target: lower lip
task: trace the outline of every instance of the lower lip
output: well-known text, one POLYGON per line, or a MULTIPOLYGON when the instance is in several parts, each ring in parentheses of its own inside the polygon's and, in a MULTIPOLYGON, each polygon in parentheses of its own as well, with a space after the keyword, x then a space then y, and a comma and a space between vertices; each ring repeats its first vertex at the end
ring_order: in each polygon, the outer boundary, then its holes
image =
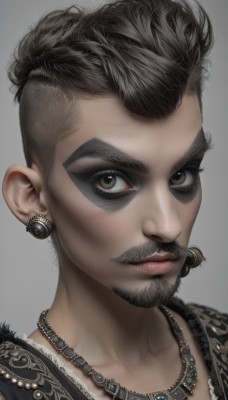
POLYGON ((157 275, 162 275, 168 273, 173 270, 176 264, 176 262, 172 260, 165 260, 167 261, 155 262, 147 262, 139 264, 134 264, 135 267, 140 269, 143 273, 154 276, 157 275))

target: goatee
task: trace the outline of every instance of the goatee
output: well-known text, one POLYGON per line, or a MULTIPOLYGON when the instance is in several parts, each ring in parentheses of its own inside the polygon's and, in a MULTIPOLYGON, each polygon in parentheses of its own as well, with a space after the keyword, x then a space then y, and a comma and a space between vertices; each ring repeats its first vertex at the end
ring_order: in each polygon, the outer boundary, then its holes
POLYGON ((153 277, 148 287, 136 291, 113 287, 112 290, 116 294, 121 298, 126 301, 130 304, 137 307, 145 308, 149 308, 156 307, 162 305, 166 305, 171 299, 178 290, 181 280, 179 277, 173 285, 164 278, 160 276, 161 277, 153 277))

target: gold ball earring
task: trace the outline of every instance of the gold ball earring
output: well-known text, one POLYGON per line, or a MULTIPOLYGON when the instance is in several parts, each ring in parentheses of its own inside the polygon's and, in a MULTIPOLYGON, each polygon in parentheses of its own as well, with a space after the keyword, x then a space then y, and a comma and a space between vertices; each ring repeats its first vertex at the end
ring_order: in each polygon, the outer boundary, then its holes
POLYGON ((55 230, 55 226, 54 223, 42 215, 35 215, 29 219, 26 225, 26 231, 30 232, 35 238, 40 239, 45 239, 55 230))
POLYGON ((188 251, 189 253, 186 259, 181 271, 181 277, 184 277, 188 275, 190 271, 190 269, 193 269, 197 267, 204 261, 205 261, 205 258, 203 254, 199 248, 195 247, 192 247, 188 249, 188 251))

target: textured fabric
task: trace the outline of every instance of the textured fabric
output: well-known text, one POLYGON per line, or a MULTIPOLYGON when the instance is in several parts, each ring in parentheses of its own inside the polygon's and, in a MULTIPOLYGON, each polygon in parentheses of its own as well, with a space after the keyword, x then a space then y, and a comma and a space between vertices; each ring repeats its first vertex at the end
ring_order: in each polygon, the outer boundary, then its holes
MULTIPOLYGON (((55 400, 84 400, 86 399, 93 400, 92 396, 78 383, 56 366, 54 362, 37 349, 25 341, 19 338, 3 323, 0 330, 0 400, 30 400, 34 399, 55 400)), ((193 304, 185 305, 180 299, 174 299, 169 305, 170 309, 178 313, 185 319, 193 333, 201 348, 210 376, 210 380, 214 390, 214 394, 218 400, 228 400, 228 315, 220 313, 210 308, 193 304)))
POLYGON ((171 309, 181 315, 185 319, 199 344, 210 375, 212 385, 214 389, 214 393, 218 400, 228 400, 228 315, 217 311, 211 308, 194 304, 185 305, 180 299, 174 299, 170 305, 171 309))

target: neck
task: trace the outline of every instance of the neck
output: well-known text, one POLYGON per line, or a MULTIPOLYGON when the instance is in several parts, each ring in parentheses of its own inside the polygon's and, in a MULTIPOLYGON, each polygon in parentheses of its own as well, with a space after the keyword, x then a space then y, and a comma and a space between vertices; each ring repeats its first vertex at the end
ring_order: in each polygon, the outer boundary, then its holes
POLYGON ((127 303, 109 289, 89 278, 79 271, 77 271, 77 276, 71 276, 67 272, 67 280, 60 271, 59 280, 55 299, 51 308, 48 314, 48 319, 53 328, 64 338, 68 345, 76 349, 78 353, 89 359, 93 365, 112 361, 125 362, 137 362, 149 352, 156 354, 165 350, 172 343, 173 339, 169 329, 167 329, 167 322, 159 309, 155 308, 150 309, 138 308, 127 303))

